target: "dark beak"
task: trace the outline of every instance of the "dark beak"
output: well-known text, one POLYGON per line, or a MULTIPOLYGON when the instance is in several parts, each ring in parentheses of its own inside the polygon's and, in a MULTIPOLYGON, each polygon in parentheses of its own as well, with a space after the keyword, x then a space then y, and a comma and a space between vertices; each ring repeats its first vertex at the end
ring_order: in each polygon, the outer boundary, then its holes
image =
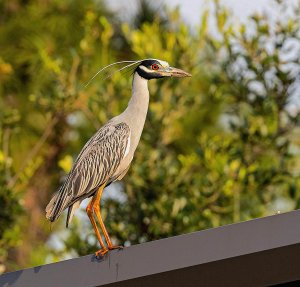
POLYGON ((167 72, 169 73, 171 77, 179 77, 177 78, 184 77, 189 77, 193 76, 191 74, 184 71, 183 70, 171 67, 168 69, 171 69, 167 72))

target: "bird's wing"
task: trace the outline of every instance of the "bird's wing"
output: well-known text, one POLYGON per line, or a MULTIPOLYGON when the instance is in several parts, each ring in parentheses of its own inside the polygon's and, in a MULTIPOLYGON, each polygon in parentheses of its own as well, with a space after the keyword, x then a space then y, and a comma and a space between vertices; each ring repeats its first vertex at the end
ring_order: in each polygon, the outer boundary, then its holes
POLYGON ((104 126, 86 143, 75 162, 65 182, 61 187, 58 192, 50 202, 46 209, 46 217, 52 221, 56 220, 64 209, 72 204, 79 199, 83 199, 89 196, 98 188, 107 181, 117 168, 124 157, 129 142, 130 130, 129 126, 125 123, 114 124, 109 123, 104 126))
POLYGON ((119 165, 125 154, 130 133, 129 126, 125 123, 121 123, 114 125, 109 125, 99 130, 84 147, 82 151, 79 155, 70 173, 70 177, 69 182, 73 183, 68 191, 74 197, 79 197, 102 185, 112 175, 119 165))

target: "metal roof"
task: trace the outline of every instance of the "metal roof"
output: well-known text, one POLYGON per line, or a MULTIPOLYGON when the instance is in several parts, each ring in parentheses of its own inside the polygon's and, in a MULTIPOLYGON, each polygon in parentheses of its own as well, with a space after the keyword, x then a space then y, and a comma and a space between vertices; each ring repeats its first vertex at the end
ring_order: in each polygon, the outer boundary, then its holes
POLYGON ((203 286, 268 286, 300 280, 300 210, 281 214, 225 226, 159 240, 132 246, 119 251, 113 251, 101 260, 96 259, 91 255, 46 265, 4 274, 0 276, 0 286, 6 287, 10 286, 17 287, 51 287, 69 286, 76 287, 103 286, 107 284, 112 287, 127 286, 170 286, 174 287, 203 286))

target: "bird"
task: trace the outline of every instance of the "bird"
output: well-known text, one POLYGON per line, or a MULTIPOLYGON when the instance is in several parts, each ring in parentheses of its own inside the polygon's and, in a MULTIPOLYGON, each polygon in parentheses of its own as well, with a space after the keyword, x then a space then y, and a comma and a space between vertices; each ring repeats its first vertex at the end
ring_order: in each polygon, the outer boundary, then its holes
POLYGON ((165 61, 154 59, 144 59, 136 61, 122 61, 113 63, 100 70, 91 80, 101 72, 107 68, 117 64, 126 63, 126 66, 117 71, 120 71, 130 67, 134 68, 132 83, 132 94, 126 109, 119 115, 114 117, 105 124, 89 139, 80 152, 64 182, 52 198, 46 208, 46 218, 52 222, 58 219, 64 210, 68 208, 66 223, 66 227, 69 226, 75 212, 79 207, 82 201, 87 198, 91 198, 86 208, 86 212, 90 220, 101 248, 95 252, 95 257, 102 257, 110 250, 124 248, 121 246, 113 245, 105 226, 101 215, 100 202, 104 188, 114 182, 122 179, 127 172, 131 164, 143 130, 149 105, 149 98, 148 81, 154 79, 170 77, 175 77, 179 78, 192 76, 190 74, 180 69, 172 67, 165 61), (102 238, 100 231, 102 231, 105 241, 102 238), (96 218, 100 227, 99 231, 96 218))

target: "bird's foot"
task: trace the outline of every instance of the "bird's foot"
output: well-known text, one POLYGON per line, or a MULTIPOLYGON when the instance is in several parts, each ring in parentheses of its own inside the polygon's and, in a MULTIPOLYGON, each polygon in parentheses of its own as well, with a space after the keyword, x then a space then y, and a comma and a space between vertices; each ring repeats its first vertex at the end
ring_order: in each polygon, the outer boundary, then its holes
POLYGON ((106 248, 102 248, 104 249, 101 249, 95 252, 96 259, 97 258, 104 257, 104 256, 108 251, 108 249, 106 248))
POLYGON ((115 245, 116 246, 113 245, 112 245, 108 246, 109 251, 110 250, 113 250, 118 249, 119 250, 125 248, 123 246, 119 246, 115 245))

